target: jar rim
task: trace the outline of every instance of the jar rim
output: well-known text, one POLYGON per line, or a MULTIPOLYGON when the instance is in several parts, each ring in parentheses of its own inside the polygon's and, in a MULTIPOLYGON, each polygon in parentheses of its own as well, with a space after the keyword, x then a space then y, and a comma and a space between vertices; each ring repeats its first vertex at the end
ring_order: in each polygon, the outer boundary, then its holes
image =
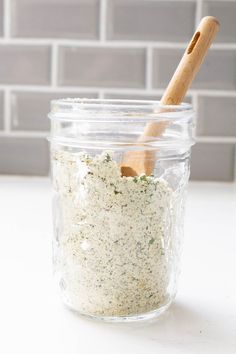
POLYGON ((140 100, 118 99, 71 98, 67 98, 63 99, 51 100, 51 111, 48 116, 52 120, 56 119, 68 121, 72 120, 81 121, 92 121, 97 118, 102 119, 102 121, 122 121, 124 117, 126 119, 138 119, 142 121, 149 121, 150 119, 156 121, 166 118, 173 120, 182 118, 187 116, 191 117, 194 111, 191 104, 187 103, 182 103, 179 105, 163 105, 159 100, 140 100))
MULTIPOLYGON (((73 104, 73 105, 78 106, 77 107, 86 105, 87 106, 92 106, 101 105, 125 107, 126 106, 138 106, 138 107, 142 106, 146 107, 152 105, 156 105, 165 107, 167 106, 162 104, 161 105, 160 100, 146 100, 124 99, 110 99, 90 98, 60 98, 62 99, 57 99, 51 100, 51 105, 58 104, 64 106, 69 106, 73 104)), ((168 107, 174 107, 178 108, 182 107, 186 109, 188 109, 192 107, 191 103, 186 103, 184 102, 178 105, 168 105, 168 107)))

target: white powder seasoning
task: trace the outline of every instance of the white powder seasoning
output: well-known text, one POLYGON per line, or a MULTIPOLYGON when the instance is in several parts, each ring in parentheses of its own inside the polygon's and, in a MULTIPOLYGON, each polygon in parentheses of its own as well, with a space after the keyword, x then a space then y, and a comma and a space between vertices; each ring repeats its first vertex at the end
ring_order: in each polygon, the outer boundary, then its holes
POLYGON ((173 206, 173 192, 165 181, 152 176, 126 177, 121 176, 118 163, 114 160, 111 152, 104 152, 94 157, 84 153, 76 153, 59 150, 52 151, 54 183, 56 203, 55 212, 56 216, 55 229, 59 230, 56 235, 55 248, 56 257, 55 266, 66 301, 70 306, 81 313, 99 316, 124 316, 140 314, 155 310, 171 301, 169 289, 172 279, 173 267, 176 249, 173 223, 176 217, 173 206))

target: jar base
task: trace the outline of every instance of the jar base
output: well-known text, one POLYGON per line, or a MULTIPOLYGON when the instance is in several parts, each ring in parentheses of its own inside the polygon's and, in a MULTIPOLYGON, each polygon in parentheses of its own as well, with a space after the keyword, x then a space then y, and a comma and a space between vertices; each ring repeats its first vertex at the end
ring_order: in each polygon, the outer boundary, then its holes
POLYGON ((149 321, 157 318, 163 314, 170 306, 172 302, 172 300, 167 303, 159 308, 151 311, 149 312, 133 315, 123 316, 106 316, 94 315, 87 313, 81 312, 75 309, 68 303, 64 301, 65 306, 75 313, 80 316, 82 316, 92 320, 105 322, 110 323, 129 323, 134 322, 149 321))

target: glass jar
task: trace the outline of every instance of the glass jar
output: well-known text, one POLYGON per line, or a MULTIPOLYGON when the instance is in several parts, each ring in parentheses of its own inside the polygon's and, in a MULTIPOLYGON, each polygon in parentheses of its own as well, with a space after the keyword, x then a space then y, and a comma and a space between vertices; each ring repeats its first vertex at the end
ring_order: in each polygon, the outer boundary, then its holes
POLYGON ((180 265, 180 259, 183 234, 183 218, 185 190, 188 182, 190 149, 193 144, 193 111, 191 105, 163 106, 157 101, 103 100, 87 99, 52 100, 50 117, 51 121, 51 150, 52 176, 54 189, 53 208, 54 230, 54 272, 64 303, 81 314, 109 321, 124 321, 146 319, 158 316, 169 306, 175 297, 180 265), (142 173, 137 176, 121 176, 121 164, 127 154, 134 159, 140 159, 140 152, 147 152, 155 155, 155 164, 150 175, 142 173), (140 137, 148 123, 166 126, 161 135, 146 137, 144 142, 140 137))

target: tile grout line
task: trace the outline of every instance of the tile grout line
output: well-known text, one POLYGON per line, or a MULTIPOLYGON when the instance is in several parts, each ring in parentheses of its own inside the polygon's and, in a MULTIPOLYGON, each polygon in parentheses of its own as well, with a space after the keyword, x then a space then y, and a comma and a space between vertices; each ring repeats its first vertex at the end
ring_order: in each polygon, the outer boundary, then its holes
POLYGON ((192 105, 195 112, 197 113, 198 105, 198 97, 197 93, 192 93, 191 97, 192 95, 192 105))
POLYGON ((4 21, 3 20, 3 25, 4 39, 2 40, 6 41, 6 39, 9 39, 10 35, 10 0, 4 0, 3 6, 4 6, 3 15, 4 21))
POLYGON ((235 141, 234 152, 234 182, 236 182, 236 143, 235 141))
POLYGON ((202 17, 202 7, 203 3, 202 0, 197 0, 196 3, 196 7, 195 22, 195 28, 197 28, 198 24, 199 24, 202 17))
POLYGON ((99 90, 98 98, 100 99, 104 99, 105 95, 105 94, 104 90, 99 90))
POLYGON ((17 111, 17 102, 16 95, 13 94, 13 92, 11 92, 10 102, 11 116, 11 129, 14 129, 14 127, 18 127, 19 125, 19 121, 17 111))
POLYGON ((197 142, 208 143, 228 143, 235 144, 236 142, 236 137, 234 136, 229 136, 225 137, 221 136, 196 136, 196 140, 197 142))
MULTIPOLYGON (((158 48, 163 49, 167 48, 170 49, 185 49, 188 43, 186 42, 178 42, 156 41, 146 41, 112 40, 77 40, 49 38, 36 38, 32 39, 24 38, 6 38, 2 37, 0 40, 0 45, 8 44, 15 45, 23 45, 42 46, 51 45, 55 44, 64 46, 87 47, 92 47, 96 48, 104 46, 107 48, 139 48, 141 47, 146 48, 150 46, 154 48, 158 48)), ((215 50, 236 50, 236 43, 215 43, 210 47, 215 50)))
MULTIPOLYGON (((58 92, 74 92, 75 90, 80 91, 84 93, 96 93, 101 90, 109 92, 107 93, 118 94, 122 93, 129 94, 144 94, 151 95, 156 94, 158 95, 163 93, 164 88, 154 89, 153 88, 147 89, 143 88, 139 89, 131 88, 106 87, 92 86, 57 86, 53 87, 50 85, 10 85, 12 84, 6 85, 0 85, 0 90, 5 90, 5 88, 18 91, 27 92, 33 91, 34 92, 49 92, 49 93, 53 91, 58 92)), ((216 97, 236 97, 236 90, 225 90, 203 89, 191 89, 187 92, 192 97, 195 93, 199 96, 216 97)))
POLYGON ((11 111, 10 93, 10 89, 9 88, 5 88, 4 97, 4 133, 7 134, 11 131, 11 121, 10 123, 11 115, 10 117, 11 111))
POLYGON ((0 137, 13 137, 34 138, 43 138, 48 137, 49 132, 47 131, 25 131, 21 130, 23 131, 10 131, 9 133, 2 131, 0 131, 0 137))
POLYGON ((102 44, 106 41, 106 19, 107 5, 107 1, 105 0, 100 0, 100 4, 99 21, 99 43, 102 44))
POLYGON ((146 90, 148 90, 152 89, 152 84, 153 66, 152 68, 153 62, 153 50, 151 46, 148 46, 146 50, 146 54, 145 73, 145 86, 146 90))
POLYGON ((198 96, 195 92, 191 97, 192 97, 192 104, 195 114, 194 118, 195 120, 195 128, 194 132, 195 138, 197 135, 197 129, 198 113, 198 96))
POLYGON ((91 93, 97 93, 97 91, 101 88, 97 87, 96 88, 90 87, 70 86, 58 86, 52 87, 52 85, 38 85, 40 86, 34 85, 0 85, 0 90, 4 90, 5 88, 9 88, 9 89, 18 91, 23 92, 47 92, 49 93, 54 91, 59 93, 62 92, 74 93, 76 91, 74 90, 80 91, 91 93))
POLYGON ((58 45, 55 43, 53 43, 51 49, 51 70, 51 84, 52 88, 53 88, 57 87, 57 83, 58 67, 58 45))
MULTIPOLYGON (((106 48, 112 47, 123 48, 135 48, 146 47, 151 46, 159 48, 185 48, 188 42, 169 42, 161 41, 163 42, 155 41, 140 41, 118 40, 81 40, 67 39, 45 38, 11 38, 10 41, 6 41, 6 38, 0 38, 0 45, 8 43, 14 45, 28 45, 41 46, 52 45, 54 42, 58 45, 66 46, 89 47, 94 47, 96 48, 105 45, 106 48)), ((236 43, 231 43, 230 46, 236 49, 236 43)), ((218 46, 222 45, 219 42, 218 46)), ((223 46, 225 47, 225 43, 223 46)))

